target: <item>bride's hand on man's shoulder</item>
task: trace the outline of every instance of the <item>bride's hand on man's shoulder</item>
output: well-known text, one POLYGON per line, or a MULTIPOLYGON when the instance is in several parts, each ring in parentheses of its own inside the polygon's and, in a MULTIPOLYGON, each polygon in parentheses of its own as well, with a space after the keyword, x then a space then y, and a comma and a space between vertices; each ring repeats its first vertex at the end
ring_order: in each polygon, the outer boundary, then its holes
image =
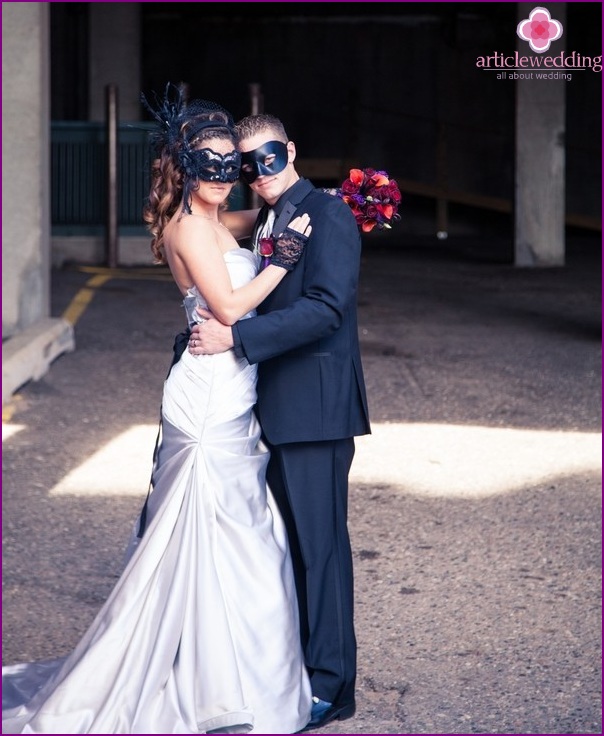
POLYGON ((310 223, 310 217, 307 212, 303 214, 292 219, 288 225, 288 229, 293 230, 308 238, 312 231, 312 227, 310 223))

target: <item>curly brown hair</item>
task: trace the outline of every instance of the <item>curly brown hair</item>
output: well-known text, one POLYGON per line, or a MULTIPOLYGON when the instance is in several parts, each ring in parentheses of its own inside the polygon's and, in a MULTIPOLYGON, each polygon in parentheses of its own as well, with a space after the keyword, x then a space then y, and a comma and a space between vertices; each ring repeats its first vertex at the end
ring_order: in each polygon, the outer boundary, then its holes
POLYGON ((155 264, 165 264, 166 260, 163 248, 163 232, 166 226, 178 209, 182 197, 183 185, 183 172, 175 162, 173 157, 165 148, 161 153, 159 158, 153 161, 151 168, 151 185, 149 197, 143 211, 143 219, 153 237, 151 244, 151 249, 155 264))
MULTIPOLYGON (((180 164, 179 155, 187 138, 188 131, 196 129, 201 120, 215 120, 220 123, 226 122, 226 116, 216 111, 199 115, 193 115, 184 121, 180 129, 179 139, 173 144, 166 143, 161 149, 159 157, 151 163, 151 183, 149 196, 143 210, 143 219, 152 236, 151 249, 155 264, 166 264, 164 249, 164 229, 175 214, 182 201, 186 175, 180 164)), ((229 140, 235 148, 235 137, 226 127, 205 128, 191 138, 186 145, 193 150, 201 148, 210 140, 229 140)))

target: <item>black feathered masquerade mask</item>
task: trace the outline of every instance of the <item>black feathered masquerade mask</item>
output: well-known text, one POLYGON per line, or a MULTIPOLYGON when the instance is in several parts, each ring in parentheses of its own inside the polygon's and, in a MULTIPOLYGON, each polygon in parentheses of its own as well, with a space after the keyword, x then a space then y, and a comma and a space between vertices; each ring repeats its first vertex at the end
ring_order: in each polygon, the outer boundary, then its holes
POLYGON ((204 131, 224 131, 222 138, 233 140, 235 135, 233 118, 227 110, 216 103, 205 100, 194 100, 187 104, 184 100, 181 91, 174 85, 168 82, 161 102, 155 94, 156 108, 152 107, 143 93, 141 100, 145 107, 160 124, 160 129, 152 138, 159 152, 166 146, 184 173, 183 198, 183 211, 190 213, 190 191, 198 180, 234 183, 239 177, 241 162, 241 154, 235 150, 224 155, 216 152, 207 146, 200 149, 194 147, 197 143, 204 140, 204 131))

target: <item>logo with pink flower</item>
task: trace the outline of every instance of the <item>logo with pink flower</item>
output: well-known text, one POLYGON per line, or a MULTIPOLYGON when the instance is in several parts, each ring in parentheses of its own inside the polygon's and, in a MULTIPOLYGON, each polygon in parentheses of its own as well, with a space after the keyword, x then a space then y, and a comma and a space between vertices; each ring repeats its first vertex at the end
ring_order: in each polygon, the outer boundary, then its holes
POLYGON ((563 27, 560 22, 552 18, 550 13, 546 8, 540 7, 536 7, 530 13, 528 18, 520 22, 517 27, 517 34, 522 40, 527 41, 534 52, 541 53, 549 50, 552 41, 559 39, 562 35, 563 31, 563 27))

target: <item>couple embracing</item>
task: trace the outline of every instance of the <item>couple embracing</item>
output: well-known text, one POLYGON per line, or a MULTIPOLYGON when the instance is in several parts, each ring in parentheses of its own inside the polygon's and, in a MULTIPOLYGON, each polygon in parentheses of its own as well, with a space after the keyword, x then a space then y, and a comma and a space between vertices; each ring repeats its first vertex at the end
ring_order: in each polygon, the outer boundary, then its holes
POLYGON ((163 103, 151 110, 161 125, 151 191, 145 215, 153 237, 152 248, 157 261, 167 263, 184 299, 189 329, 175 344, 175 361, 166 380, 162 400, 162 436, 157 451, 150 494, 130 544, 127 564, 111 595, 72 654, 63 659, 4 668, 3 677, 11 703, 3 707, 3 733, 295 733, 355 714, 356 645, 353 621, 353 569, 347 522, 348 476, 354 453, 354 437, 370 432, 358 337, 356 306, 361 244, 357 224, 349 206, 299 176, 295 167, 296 149, 280 121, 271 115, 249 116, 235 125, 230 114, 214 102, 168 100, 168 89, 163 103), (240 176, 266 202, 261 209, 231 212, 223 206, 240 176), (251 235, 252 249, 240 247, 237 241, 251 235))

